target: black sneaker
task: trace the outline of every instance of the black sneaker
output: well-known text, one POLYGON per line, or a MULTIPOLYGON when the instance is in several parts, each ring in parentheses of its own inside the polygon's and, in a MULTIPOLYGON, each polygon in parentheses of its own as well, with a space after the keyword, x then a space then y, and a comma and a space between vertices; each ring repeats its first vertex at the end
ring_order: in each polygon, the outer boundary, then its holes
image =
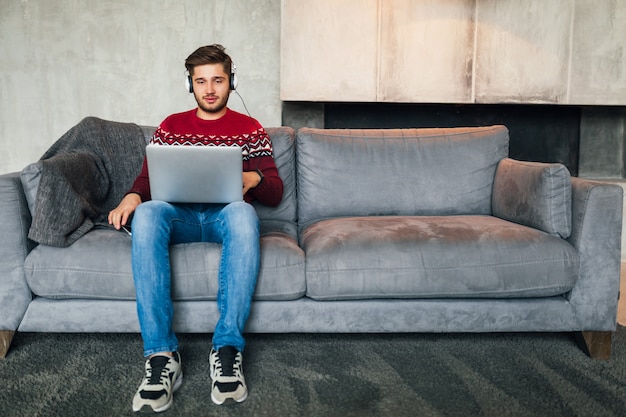
POLYGON ((182 383, 182 377, 181 360, 178 352, 174 352, 173 357, 160 354, 147 359, 145 363, 145 376, 134 397, 132 405, 133 411, 146 411, 161 412, 170 408, 173 403, 173 392, 177 390, 182 383))
POLYGON ((242 402, 246 400, 248 393, 243 373, 242 362, 242 354, 235 348, 230 346, 226 346, 219 349, 219 351, 212 349, 209 356, 210 370, 210 375, 212 382, 211 398, 214 403, 219 405, 223 404, 226 400, 231 399, 237 402, 242 402))

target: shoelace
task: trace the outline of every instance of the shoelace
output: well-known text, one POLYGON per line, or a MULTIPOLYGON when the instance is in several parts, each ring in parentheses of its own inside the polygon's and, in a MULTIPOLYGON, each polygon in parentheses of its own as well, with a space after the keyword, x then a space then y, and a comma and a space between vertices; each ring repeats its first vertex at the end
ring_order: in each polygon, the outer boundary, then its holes
POLYGON ((147 371, 146 376, 149 380, 149 384, 154 385, 158 385, 163 383, 163 379, 167 377, 167 371, 166 366, 169 361, 169 358, 161 356, 156 356, 150 360, 150 367, 147 371))
POLYGON ((217 358, 218 358, 216 366, 218 372, 220 376, 235 376, 235 370, 238 370, 238 366, 236 366, 236 355, 231 355, 225 354, 218 352, 217 358))

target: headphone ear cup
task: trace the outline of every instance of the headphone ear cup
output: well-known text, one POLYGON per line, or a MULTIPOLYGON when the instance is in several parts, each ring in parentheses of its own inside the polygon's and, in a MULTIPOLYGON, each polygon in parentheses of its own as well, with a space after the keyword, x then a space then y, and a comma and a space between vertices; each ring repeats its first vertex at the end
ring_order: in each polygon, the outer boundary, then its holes
POLYGON ((191 76, 187 76, 186 79, 186 88, 189 93, 193 93, 193 87, 192 80, 191 76))
POLYGON ((237 68, 235 64, 231 60, 231 64, 230 83, 230 89, 232 90, 236 90, 238 82, 237 73, 236 75, 237 69, 237 68))
POLYGON ((231 90, 236 90, 238 82, 238 79, 236 73, 231 73, 231 77, 230 84, 231 90))

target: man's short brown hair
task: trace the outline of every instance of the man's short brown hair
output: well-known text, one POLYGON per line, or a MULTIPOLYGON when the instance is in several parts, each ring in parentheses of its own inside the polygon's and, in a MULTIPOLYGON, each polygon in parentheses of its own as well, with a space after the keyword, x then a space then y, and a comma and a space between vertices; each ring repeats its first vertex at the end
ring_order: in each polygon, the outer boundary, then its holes
POLYGON ((225 53, 225 49, 222 45, 216 44, 206 46, 202 46, 192 53, 185 61, 185 66, 190 75, 193 75, 194 68, 199 65, 214 64, 223 64, 224 70, 225 73, 230 75, 232 71, 232 61, 229 55, 225 53))

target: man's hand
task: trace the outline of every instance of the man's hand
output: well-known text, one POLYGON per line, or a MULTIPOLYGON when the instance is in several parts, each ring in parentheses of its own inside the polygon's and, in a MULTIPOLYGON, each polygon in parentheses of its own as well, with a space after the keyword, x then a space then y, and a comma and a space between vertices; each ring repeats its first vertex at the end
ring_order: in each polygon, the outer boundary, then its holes
POLYGON ((141 199, 139 195, 135 193, 130 193, 124 197, 118 206, 109 213, 108 218, 108 222, 115 227, 118 231, 121 227, 121 226, 126 224, 130 216, 134 211, 139 204, 141 204, 141 199))
POLYGON ((254 171, 249 171, 247 172, 243 172, 243 176, 242 180, 243 184, 243 196, 251 189, 257 187, 260 183, 262 179, 258 172, 254 171))

